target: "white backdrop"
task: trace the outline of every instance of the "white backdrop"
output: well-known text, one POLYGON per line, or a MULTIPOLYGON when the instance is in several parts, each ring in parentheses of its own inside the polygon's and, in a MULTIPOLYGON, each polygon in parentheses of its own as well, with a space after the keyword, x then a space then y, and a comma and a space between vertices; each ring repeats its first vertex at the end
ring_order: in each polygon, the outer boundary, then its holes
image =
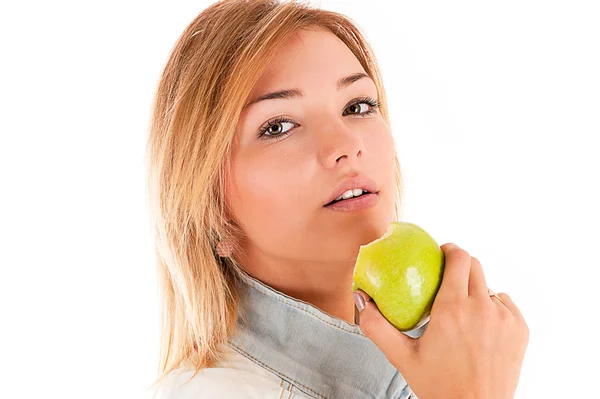
MULTIPOLYGON (((388 93, 392 122, 406 182, 404 219, 424 227, 439 243, 454 242, 481 260, 491 289, 509 293, 523 312, 532 331, 516 398, 600 397, 597 386, 600 352, 596 287, 599 276, 599 210, 600 12, 596 1, 443 1, 413 2, 363 1, 320 1, 321 7, 347 14, 362 27, 376 52, 388 93)), ((143 160, 152 95, 167 54, 184 27, 211 2, 203 1, 3 2, 0 6, 1 71, 0 76, 0 266, 0 398, 142 398, 156 371, 158 311, 154 262, 146 211, 143 160)))

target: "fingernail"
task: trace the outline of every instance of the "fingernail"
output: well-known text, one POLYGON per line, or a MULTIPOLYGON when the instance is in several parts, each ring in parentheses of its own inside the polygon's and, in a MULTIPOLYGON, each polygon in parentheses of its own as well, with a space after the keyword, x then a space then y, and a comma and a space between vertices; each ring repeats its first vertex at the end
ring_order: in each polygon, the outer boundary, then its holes
POLYGON ((356 307, 360 313, 365 307, 365 301, 361 295, 359 293, 355 292, 354 291, 353 296, 356 307))

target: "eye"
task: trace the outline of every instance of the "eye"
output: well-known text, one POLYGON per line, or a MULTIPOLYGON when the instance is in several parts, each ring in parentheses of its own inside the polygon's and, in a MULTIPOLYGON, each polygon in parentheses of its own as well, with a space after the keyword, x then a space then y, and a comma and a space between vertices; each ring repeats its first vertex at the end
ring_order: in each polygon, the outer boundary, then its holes
POLYGON ((343 115, 354 114, 364 117, 369 115, 374 114, 381 104, 376 100, 370 97, 362 97, 364 98, 355 99, 350 105, 345 108, 348 110, 352 110, 348 113, 344 113, 343 115), (361 106, 361 104, 365 104, 370 107, 367 111, 361 112, 364 109, 368 107, 364 106, 361 106))
POLYGON ((289 130, 296 125, 289 119, 285 117, 279 117, 269 122, 268 121, 267 125, 260 129, 259 134, 259 138, 274 139, 280 139, 284 137, 288 134, 289 130), (290 129, 284 130, 283 125, 287 125, 291 125, 290 129))
MULTIPOLYGON (((352 110, 348 113, 354 113, 359 114, 364 112, 361 112, 361 104, 365 104, 366 103, 356 103, 347 108, 347 109, 352 110)), ((365 108, 369 109, 365 105, 365 108)))
MULTIPOLYGON (((258 137, 260 139, 270 140, 271 139, 280 140, 289 134, 290 130, 297 126, 293 121, 286 117, 279 117, 270 121, 259 130, 258 137), (288 129, 286 131, 283 126, 287 124, 292 126, 288 129)), ((361 117, 365 117, 376 113, 381 104, 379 101, 370 97, 364 97, 355 99, 344 109, 343 116, 350 115, 357 115, 361 117), (361 106, 361 104, 369 105, 368 110, 366 106, 361 106), (346 110, 351 110, 350 112, 346 112, 346 110)))

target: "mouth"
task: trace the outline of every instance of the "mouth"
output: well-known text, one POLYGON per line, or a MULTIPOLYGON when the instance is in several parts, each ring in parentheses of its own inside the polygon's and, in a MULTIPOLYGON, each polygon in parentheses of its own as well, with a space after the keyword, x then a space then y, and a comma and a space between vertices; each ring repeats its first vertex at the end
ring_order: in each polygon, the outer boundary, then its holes
POLYGON ((329 196, 325 201, 324 207, 329 207, 341 204, 348 203, 352 201, 356 201, 362 197, 369 198, 377 197, 379 189, 375 181, 365 174, 358 174, 355 176, 341 181, 332 191, 329 196))
POLYGON ((378 204, 380 199, 378 190, 377 192, 370 193, 372 192, 367 192, 352 198, 335 200, 324 206, 324 208, 329 210, 346 213, 349 212, 353 213, 365 211, 374 207, 378 204))
POLYGON ((373 192, 368 191, 363 189, 361 194, 357 196, 355 195, 352 196, 347 198, 339 198, 339 197, 328 203, 323 206, 327 207, 337 203, 344 202, 350 202, 354 201, 358 198, 360 198, 373 194, 379 194, 379 191, 373 192))

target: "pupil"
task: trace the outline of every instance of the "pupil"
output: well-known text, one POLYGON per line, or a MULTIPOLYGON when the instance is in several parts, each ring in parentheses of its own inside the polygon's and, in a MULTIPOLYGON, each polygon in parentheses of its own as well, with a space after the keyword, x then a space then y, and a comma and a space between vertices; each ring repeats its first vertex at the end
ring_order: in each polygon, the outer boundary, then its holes
POLYGON ((276 131, 272 131, 273 133, 277 133, 279 129, 278 130, 276 127, 280 126, 277 124, 270 127, 272 128, 276 128, 275 130, 276 131))

